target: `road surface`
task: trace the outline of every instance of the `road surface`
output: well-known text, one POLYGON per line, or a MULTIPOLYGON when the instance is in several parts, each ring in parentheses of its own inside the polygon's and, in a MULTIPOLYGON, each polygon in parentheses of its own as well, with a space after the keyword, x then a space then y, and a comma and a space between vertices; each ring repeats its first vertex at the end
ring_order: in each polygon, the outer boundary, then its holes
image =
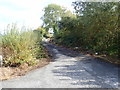
POLYGON ((118 70, 120 70, 118 67, 112 64, 104 62, 100 60, 95 59, 92 57, 79 54, 77 52, 63 48, 53 45, 49 43, 46 43, 44 44, 52 56, 54 61, 50 62, 50 64, 38 69, 31 71, 27 74, 26 75, 19 78, 15 78, 10 80, 3 81, 2 83, 2 87, 5 88, 118 88, 119 82, 118 70))

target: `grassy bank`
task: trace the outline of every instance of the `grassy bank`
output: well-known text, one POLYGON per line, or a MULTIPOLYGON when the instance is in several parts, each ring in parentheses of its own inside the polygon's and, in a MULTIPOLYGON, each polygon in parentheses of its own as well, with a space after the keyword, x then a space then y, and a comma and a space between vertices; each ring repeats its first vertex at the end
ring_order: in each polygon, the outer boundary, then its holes
POLYGON ((23 64, 28 64, 26 65, 30 66, 35 64, 40 61, 39 60, 40 58, 44 58, 48 56, 46 55, 45 54, 43 47, 40 43, 41 42, 41 38, 38 36, 40 35, 36 36, 36 32, 35 34, 32 30, 22 30, 18 29, 15 25, 11 25, 13 26, 7 28, 5 31, 4 35, 0 36, 2 37, 2 42, 0 44, 2 48, 3 64, 3 66, 9 66, 14 67, 19 66, 23 64))

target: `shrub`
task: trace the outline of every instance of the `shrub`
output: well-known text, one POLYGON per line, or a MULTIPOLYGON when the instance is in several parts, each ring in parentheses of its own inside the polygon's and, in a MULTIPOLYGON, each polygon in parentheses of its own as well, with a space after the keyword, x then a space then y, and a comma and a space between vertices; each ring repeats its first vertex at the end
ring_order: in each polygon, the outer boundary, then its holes
MULTIPOLYGON (((3 65, 6 66, 18 66, 22 64, 27 63, 28 65, 32 65, 36 63, 37 63, 36 56, 37 51, 38 53, 38 49, 42 52, 43 52, 41 47, 41 49, 40 50, 40 45, 36 44, 41 41, 36 40, 39 39, 35 36, 34 32, 29 30, 25 31, 23 31, 25 30, 21 31, 18 29, 17 28, 14 24, 12 27, 10 27, 5 30, 6 32, 2 37, 2 45, 3 61, 3 65)), ((41 54, 40 52, 39 54, 41 54)))

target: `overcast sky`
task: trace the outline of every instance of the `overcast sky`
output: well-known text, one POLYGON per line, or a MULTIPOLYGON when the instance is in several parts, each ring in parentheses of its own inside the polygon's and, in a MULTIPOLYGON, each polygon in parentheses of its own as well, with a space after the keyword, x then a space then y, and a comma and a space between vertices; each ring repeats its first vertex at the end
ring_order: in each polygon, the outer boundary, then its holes
POLYGON ((43 14, 43 11, 42 11, 44 7, 46 7, 48 4, 53 3, 64 6, 71 10, 72 10, 73 7, 71 5, 72 1, 76 1, 74 0, 0 0, 0 31, 2 31, 7 25, 12 23, 16 23, 20 26, 23 26, 24 25, 31 28, 36 28, 41 25, 42 21, 41 23, 40 18, 43 14))

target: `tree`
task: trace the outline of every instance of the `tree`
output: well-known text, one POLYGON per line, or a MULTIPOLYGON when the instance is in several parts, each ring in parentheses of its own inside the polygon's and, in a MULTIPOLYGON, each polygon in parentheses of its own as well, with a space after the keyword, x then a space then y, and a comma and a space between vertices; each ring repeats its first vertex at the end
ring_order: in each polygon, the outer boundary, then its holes
POLYGON ((58 22, 61 18, 65 10, 65 9, 58 5, 54 4, 49 4, 46 8, 45 6, 44 13, 44 17, 43 15, 42 20, 44 21, 45 29, 46 27, 48 31, 49 28, 53 28, 55 34, 56 32, 57 34, 58 26, 58 22))
POLYGON ((69 46, 77 46, 82 47, 86 49, 91 50, 95 52, 99 52, 105 54, 107 54, 113 56, 118 56, 119 53, 118 52, 119 47, 118 40, 118 35, 120 32, 119 25, 119 3, 117 2, 81 2, 77 1, 72 3, 75 9, 76 13, 76 17, 74 18, 68 14, 68 16, 63 17, 60 22, 60 25, 61 27, 59 31, 61 32, 58 37, 59 40, 57 40, 57 42, 59 41, 66 45, 69 46))
POLYGON ((75 4, 73 4, 79 19, 81 19, 82 22, 85 28, 85 33, 84 37, 83 37, 86 43, 87 47, 88 47, 95 50, 102 52, 105 52, 109 54, 110 55, 115 55, 115 54, 117 55, 118 53, 117 48, 118 50, 117 36, 118 38, 117 34, 118 35, 117 33, 119 32, 118 27, 118 22, 117 24, 118 18, 118 2, 95 2, 97 3, 93 2, 72 2, 75 4))

